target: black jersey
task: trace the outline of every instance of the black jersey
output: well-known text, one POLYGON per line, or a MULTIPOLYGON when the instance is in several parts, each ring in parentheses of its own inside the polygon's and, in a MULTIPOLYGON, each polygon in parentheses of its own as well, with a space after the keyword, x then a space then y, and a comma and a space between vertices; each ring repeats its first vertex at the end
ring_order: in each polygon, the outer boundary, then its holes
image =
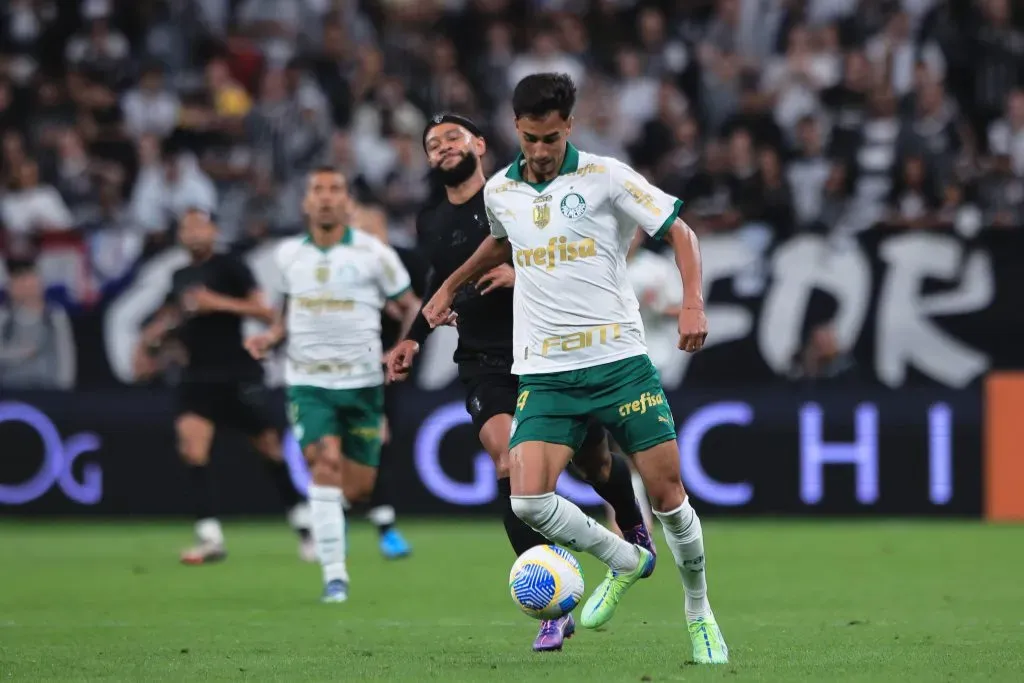
POLYGON ((253 275, 245 263, 229 255, 215 254, 206 260, 183 267, 173 274, 171 291, 166 302, 178 308, 182 314, 182 323, 175 332, 187 351, 189 360, 183 379, 188 382, 239 382, 263 380, 263 366, 251 357, 243 346, 242 318, 233 314, 217 312, 192 315, 184 309, 183 298, 190 289, 204 287, 214 293, 238 299, 246 298, 257 286, 253 275))
MULTIPOLYGON (((430 267, 427 290, 424 296, 425 303, 447 277, 467 261, 490 233, 486 216, 483 188, 468 201, 460 205, 453 205, 445 199, 422 212, 417 219, 418 246, 430 267)), ((453 307, 458 316, 459 343, 454 360, 459 363, 475 360, 481 356, 508 357, 511 364, 512 352, 513 290, 508 288, 498 289, 481 296, 476 285, 472 283, 463 287, 456 295, 453 307)), ((419 315, 408 337, 422 344, 431 330, 424 317, 419 315)))

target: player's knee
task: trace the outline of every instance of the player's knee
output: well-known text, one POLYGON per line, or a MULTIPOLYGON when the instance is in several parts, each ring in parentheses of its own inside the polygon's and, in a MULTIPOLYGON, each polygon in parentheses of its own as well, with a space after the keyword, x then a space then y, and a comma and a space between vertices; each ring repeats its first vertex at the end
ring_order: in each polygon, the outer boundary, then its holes
POLYGON ((192 466, 206 466, 209 462, 209 450, 201 441, 184 438, 178 440, 178 451, 180 456, 185 463, 192 466))
POLYGON ((554 517, 557 506, 557 501, 554 493, 530 496, 516 495, 511 496, 511 508, 518 518, 531 527, 540 531, 542 527, 554 517))
POLYGON ((315 483, 322 485, 339 485, 341 478, 341 456, 338 450, 322 442, 310 445, 306 450, 306 455, 310 468, 312 478, 315 483))
POLYGON ((353 503, 365 502, 371 498, 373 491, 375 482, 375 478, 352 479, 345 481, 342 486, 343 492, 347 500, 353 503))
POLYGON ((651 482, 644 482, 653 510, 660 512, 666 512, 677 509, 684 501, 686 494, 681 481, 677 478, 664 477, 651 482))
POLYGON ((271 429, 260 434, 252 439, 253 445, 262 456, 277 463, 283 459, 283 455, 280 441, 276 432, 271 429))
POLYGON ((496 454, 491 454, 491 458, 496 470, 498 480, 510 477, 509 458, 508 450, 504 450, 496 454))

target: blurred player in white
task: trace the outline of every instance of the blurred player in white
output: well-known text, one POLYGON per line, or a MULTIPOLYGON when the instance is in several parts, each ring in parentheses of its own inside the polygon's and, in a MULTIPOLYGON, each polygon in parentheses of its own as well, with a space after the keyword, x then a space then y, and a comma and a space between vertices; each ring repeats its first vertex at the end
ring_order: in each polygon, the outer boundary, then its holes
POLYGON ((384 378, 382 362, 381 313, 392 300, 404 316, 403 329, 408 329, 421 304, 411 289, 409 275, 395 251, 367 233, 350 227, 351 203, 344 175, 332 169, 323 167, 310 173, 303 208, 309 222, 309 234, 284 241, 278 248, 275 260, 287 312, 266 332, 245 341, 251 355, 262 359, 269 350, 287 338, 285 379, 288 388, 289 418, 313 475, 309 491, 313 537, 323 572, 323 602, 343 602, 348 598, 349 580, 346 562, 345 510, 353 503, 368 499, 373 490, 384 436, 384 378))
POLYGON ((584 514, 577 506, 555 493, 556 481, 583 439, 589 418, 596 418, 636 463, 682 579, 685 597, 685 617, 695 663, 712 664, 728 662, 728 649, 708 601, 702 529, 681 482, 674 420, 656 370, 648 356, 638 301, 627 276, 626 255, 636 228, 671 245, 684 287, 678 326, 678 348, 691 353, 702 348, 708 332, 703 308, 702 269, 696 235, 678 216, 682 202, 662 192, 621 161, 579 151, 569 143, 576 87, 566 74, 529 75, 517 84, 512 99, 521 153, 512 164, 489 180, 484 193, 492 235, 440 288, 423 310, 431 325, 448 324, 454 315, 451 308, 457 289, 511 258, 515 269, 513 348, 520 390, 510 438, 510 463, 513 509, 520 518, 550 540, 596 557, 609 566, 608 574, 584 605, 579 621, 585 628, 598 628, 610 620, 625 593, 646 575, 655 558, 646 548, 630 544, 584 514))

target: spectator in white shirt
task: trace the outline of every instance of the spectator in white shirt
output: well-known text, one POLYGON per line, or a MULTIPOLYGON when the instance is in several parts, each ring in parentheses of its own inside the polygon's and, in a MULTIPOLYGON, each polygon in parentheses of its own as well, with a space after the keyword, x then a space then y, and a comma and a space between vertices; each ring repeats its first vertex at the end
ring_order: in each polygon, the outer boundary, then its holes
POLYGON ((29 160, 22 163, 17 173, 17 189, 7 194, 0 203, 0 214, 10 236, 16 240, 26 238, 40 231, 57 231, 70 229, 73 225, 72 215, 58 191, 53 186, 39 183, 39 171, 36 162, 29 160))
POLYGON ((560 49, 557 35, 551 28, 539 27, 533 32, 530 51, 515 58, 508 69, 508 85, 513 90, 521 79, 531 74, 551 72, 568 73, 578 88, 582 86, 584 77, 584 67, 578 60, 566 54, 560 49))
POLYGON ((1010 92, 1007 98, 1006 116, 992 123, 988 130, 989 153, 994 156, 1008 156, 1011 161, 1011 167, 1015 176, 1024 177, 1024 90, 1019 88, 1010 92))
POLYGON ((137 87, 127 92, 122 101, 122 109, 127 130, 132 137, 137 138, 145 134, 154 134, 164 138, 173 131, 177 123, 179 104, 178 97, 164 89, 164 79, 162 69, 157 66, 150 66, 142 74, 137 87))
POLYGON ((68 62, 77 67, 84 67, 104 72, 109 76, 116 75, 125 65, 130 56, 130 44, 124 35, 115 30, 111 30, 107 18, 100 15, 89 22, 87 32, 81 32, 72 37, 66 46, 65 56, 68 62))
POLYGON ((194 156, 176 148, 172 141, 164 145, 160 163, 152 163, 141 169, 132 193, 130 214, 133 221, 148 234, 150 241, 162 243, 168 238, 169 232, 178 218, 191 208, 196 208, 213 213, 217 206, 217 194, 213 182, 199 167, 194 156))

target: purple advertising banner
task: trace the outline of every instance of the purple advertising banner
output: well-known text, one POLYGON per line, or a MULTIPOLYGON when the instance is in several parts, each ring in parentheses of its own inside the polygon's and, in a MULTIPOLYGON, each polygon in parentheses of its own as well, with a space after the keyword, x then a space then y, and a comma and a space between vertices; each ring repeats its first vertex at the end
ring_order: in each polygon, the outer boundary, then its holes
MULTIPOLYGON (((857 387, 810 393, 782 386, 771 389, 672 392, 669 397, 675 414, 682 476, 690 493, 704 512, 725 514, 842 515, 979 515, 981 510, 981 404, 978 390, 905 389, 897 391, 857 387)), ((123 389, 75 393, 6 393, 0 401, 0 506, 7 515, 188 515, 191 509, 184 469, 177 460, 172 422, 173 396, 171 390, 123 389)), ((400 512, 410 514, 490 514, 497 511, 494 468, 478 443, 458 391, 427 392, 403 386, 397 391, 392 426, 393 441, 383 458, 400 512)), ((228 514, 259 515, 279 512, 273 488, 243 437, 226 432, 216 438, 213 460, 224 511, 228 514)), ((558 492, 588 508, 600 502, 590 487, 566 474, 559 481, 558 492)), ((285 429, 283 439, 293 482, 301 491, 308 483, 308 472, 293 438, 285 429)))

